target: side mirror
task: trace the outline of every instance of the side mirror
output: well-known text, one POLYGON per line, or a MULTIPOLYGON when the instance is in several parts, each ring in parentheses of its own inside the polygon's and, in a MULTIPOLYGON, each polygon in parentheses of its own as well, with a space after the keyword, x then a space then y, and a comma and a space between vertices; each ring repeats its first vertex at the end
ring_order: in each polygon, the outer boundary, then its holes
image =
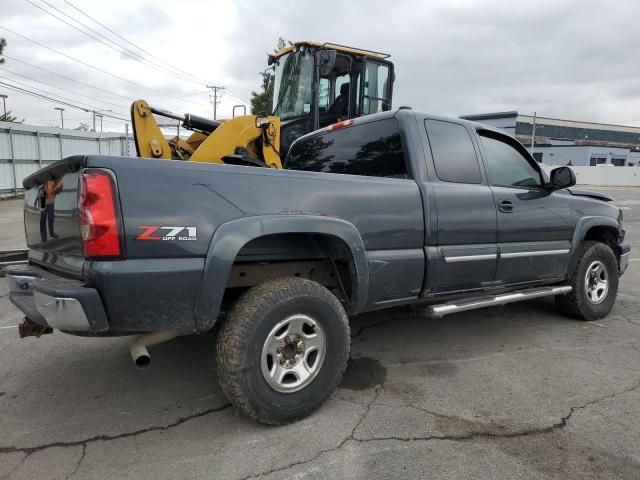
POLYGON ((576 178, 575 174, 571 168, 565 166, 553 169, 550 173, 550 186, 555 190, 566 188, 576 185, 576 178))

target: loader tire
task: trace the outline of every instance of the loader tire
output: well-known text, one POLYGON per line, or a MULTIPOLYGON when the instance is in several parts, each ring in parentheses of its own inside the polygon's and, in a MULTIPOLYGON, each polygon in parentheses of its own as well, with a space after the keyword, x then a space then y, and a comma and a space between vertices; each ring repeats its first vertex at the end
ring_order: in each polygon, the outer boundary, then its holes
POLYGON ((344 308, 334 295, 320 284, 310 280, 294 277, 287 277, 268 281, 247 290, 231 308, 219 332, 217 344, 217 364, 219 381, 225 395, 238 410, 261 423, 276 425, 289 423, 308 416, 327 399, 339 383, 346 368, 350 350, 350 329, 344 308))

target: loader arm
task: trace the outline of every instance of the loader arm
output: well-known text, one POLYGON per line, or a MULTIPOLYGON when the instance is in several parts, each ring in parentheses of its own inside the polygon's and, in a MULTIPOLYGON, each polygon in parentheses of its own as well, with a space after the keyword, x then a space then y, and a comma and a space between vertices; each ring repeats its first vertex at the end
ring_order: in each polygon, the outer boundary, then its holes
POLYGON ((155 158, 172 159, 170 147, 153 116, 151 109, 147 103, 143 100, 138 100, 133 103, 131 109, 131 115, 133 131, 137 153, 139 157, 148 158, 155 158))
POLYGON ((168 159, 215 163, 225 163, 225 157, 248 158, 262 162, 270 168, 282 168, 280 157, 280 119, 274 116, 262 117, 248 115, 221 121, 210 120, 187 114, 182 116, 150 107, 144 100, 138 100, 132 104, 131 113, 136 148, 139 157, 168 159), (154 118, 155 114, 179 120, 184 128, 193 132, 186 140, 176 136, 168 142, 154 118))

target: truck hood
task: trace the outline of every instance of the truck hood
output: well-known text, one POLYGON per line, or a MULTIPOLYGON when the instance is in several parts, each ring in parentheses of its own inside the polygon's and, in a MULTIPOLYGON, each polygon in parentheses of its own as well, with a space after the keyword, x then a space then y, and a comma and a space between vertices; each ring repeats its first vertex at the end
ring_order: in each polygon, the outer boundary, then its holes
POLYGON ((571 188, 567 190, 573 195, 576 196, 584 196, 594 198, 603 201, 607 202, 611 202, 615 200, 614 198, 608 195, 602 193, 585 190, 575 189, 571 188))

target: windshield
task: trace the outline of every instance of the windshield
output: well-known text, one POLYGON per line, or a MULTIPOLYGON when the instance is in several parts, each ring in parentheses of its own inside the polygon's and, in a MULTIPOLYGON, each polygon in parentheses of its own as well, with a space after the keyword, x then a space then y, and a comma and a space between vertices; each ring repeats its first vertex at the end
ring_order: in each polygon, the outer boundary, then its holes
POLYGON ((285 119, 310 114, 311 109, 313 70, 313 57, 310 52, 297 51, 284 55, 278 61, 275 67, 275 78, 273 104, 273 114, 285 119))

